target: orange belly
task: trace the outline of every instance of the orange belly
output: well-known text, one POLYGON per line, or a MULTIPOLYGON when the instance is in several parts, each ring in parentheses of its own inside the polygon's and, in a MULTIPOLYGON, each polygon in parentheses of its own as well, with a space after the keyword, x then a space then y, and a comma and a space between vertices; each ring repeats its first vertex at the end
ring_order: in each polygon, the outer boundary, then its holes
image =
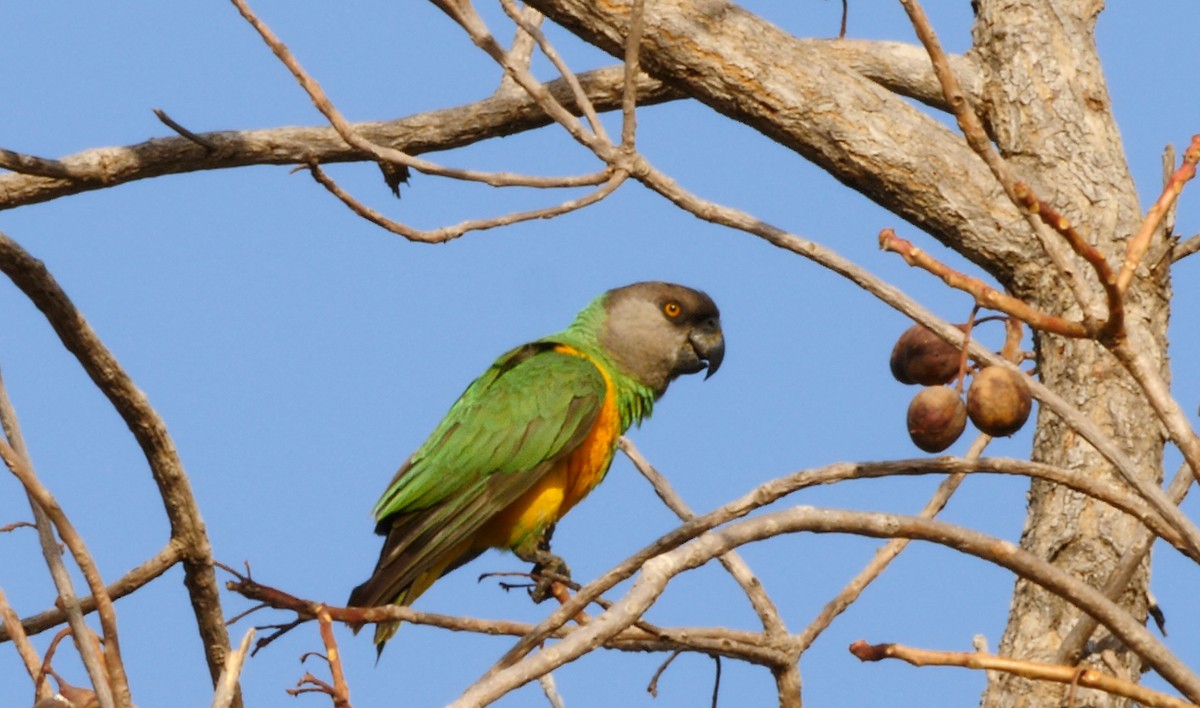
MULTIPOLYGON (((614 387, 604 369, 598 366, 606 382, 605 400, 591 429, 576 449, 558 462, 530 489, 485 525, 477 536, 473 545, 477 548, 495 547, 510 548, 537 542, 546 528, 559 520, 603 479, 612 461, 621 428, 614 387)), ((560 344, 555 351, 583 357, 583 353, 560 344)))

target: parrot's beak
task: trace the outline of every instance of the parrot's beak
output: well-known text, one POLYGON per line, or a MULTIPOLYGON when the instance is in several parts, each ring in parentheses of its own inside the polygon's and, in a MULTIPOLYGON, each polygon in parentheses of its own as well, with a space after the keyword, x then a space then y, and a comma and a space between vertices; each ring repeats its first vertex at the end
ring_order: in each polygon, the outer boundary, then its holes
POLYGON ((689 340, 698 357, 707 364, 706 380, 716 373, 722 363, 725 353, 725 342, 719 320, 714 318, 706 321, 694 329, 690 335, 689 340))

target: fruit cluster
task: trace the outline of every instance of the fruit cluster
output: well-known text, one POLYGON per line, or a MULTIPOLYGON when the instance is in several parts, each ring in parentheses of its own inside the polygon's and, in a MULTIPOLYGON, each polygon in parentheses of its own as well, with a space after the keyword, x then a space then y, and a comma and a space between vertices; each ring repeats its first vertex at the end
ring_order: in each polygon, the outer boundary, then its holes
MULTIPOLYGON (((968 372, 965 351, 943 340, 923 325, 917 324, 905 331, 897 341, 891 355, 890 364, 892 374, 900 383, 923 386, 910 403, 907 414, 907 424, 911 439, 922 450, 933 453, 944 451, 962 435, 968 418, 978 430, 993 437, 1009 436, 1019 430, 1029 417, 1033 400, 1023 374, 1004 367, 986 366, 974 372, 964 403, 962 394, 963 380, 968 372), (954 389, 947 385, 957 380, 954 389)), ((967 326, 958 326, 969 334, 967 326)))

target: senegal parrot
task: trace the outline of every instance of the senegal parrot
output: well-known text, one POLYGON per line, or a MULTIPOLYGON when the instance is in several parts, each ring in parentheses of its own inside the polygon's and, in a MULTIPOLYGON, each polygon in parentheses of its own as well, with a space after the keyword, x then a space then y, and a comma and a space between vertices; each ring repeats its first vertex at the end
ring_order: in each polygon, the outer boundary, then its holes
MULTIPOLYGON (((591 302, 564 331, 509 350, 467 388, 425 442, 404 462, 373 509, 376 533, 386 537, 374 574, 350 593, 350 606, 409 605, 439 578, 491 548, 507 549, 523 560, 543 566, 555 560, 544 541, 549 530, 603 479, 614 457, 619 435, 651 414, 653 404, 676 376, 707 370, 706 378, 717 371, 725 352, 717 305, 706 293, 666 282, 642 282, 608 291, 591 302)), ((379 651, 395 633, 399 623, 380 623, 374 638, 379 651)))

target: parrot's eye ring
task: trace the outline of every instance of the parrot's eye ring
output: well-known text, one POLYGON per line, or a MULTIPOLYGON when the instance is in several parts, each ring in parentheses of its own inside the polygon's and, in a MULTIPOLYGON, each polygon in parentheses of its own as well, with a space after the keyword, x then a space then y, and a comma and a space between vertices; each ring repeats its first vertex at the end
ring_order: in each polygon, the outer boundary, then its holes
POLYGON ((663 307, 663 311, 666 316, 673 318, 678 317, 681 312, 681 308, 679 304, 673 301, 668 301, 663 307))

